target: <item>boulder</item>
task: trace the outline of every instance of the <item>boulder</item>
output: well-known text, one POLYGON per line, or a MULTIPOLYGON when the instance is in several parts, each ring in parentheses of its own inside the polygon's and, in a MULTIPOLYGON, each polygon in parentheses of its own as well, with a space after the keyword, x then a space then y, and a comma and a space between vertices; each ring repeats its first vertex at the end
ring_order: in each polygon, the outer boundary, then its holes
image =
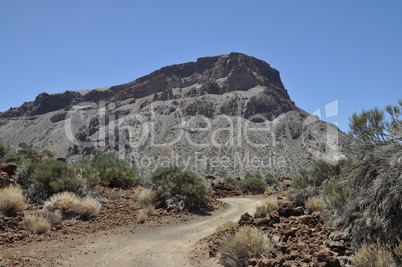
POLYGON ((242 215, 238 223, 241 226, 245 225, 249 225, 253 224, 254 218, 248 213, 246 213, 242 215))
POLYGON ((0 164, 0 170, 1 172, 5 172, 8 176, 9 177, 13 176, 15 173, 17 169, 17 164, 13 163, 4 163, 0 164))

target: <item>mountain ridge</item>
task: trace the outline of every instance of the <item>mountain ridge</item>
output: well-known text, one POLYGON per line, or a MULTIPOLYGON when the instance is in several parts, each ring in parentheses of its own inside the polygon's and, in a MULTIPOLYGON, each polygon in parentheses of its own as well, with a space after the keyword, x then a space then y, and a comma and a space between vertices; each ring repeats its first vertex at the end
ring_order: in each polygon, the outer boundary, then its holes
POLYGON ((201 58, 194 62, 173 65, 162 68, 128 83, 104 88, 85 91, 69 91, 51 95, 44 93, 37 96, 35 100, 0 114, 0 139, 15 147, 21 142, 30 143, 39 148, 52 150, 58 157, 66 157, 72 160, 95 149, 114 152, 142 166, 145 172, 161 164, 162 159, 167 162, 179 158, 184 162, 194 163, 193 168, 205 173, 219 173, 223 175, 240 175, 245 171, 261 171, 268 168, 271 172, 294 173, 301 167, 310 166, 315 160, 322 159, 333 161, 351 154, 355 141, 331 124, 326 123, 298 108, 291 99, 280 78, 279 72, 264 61, 239 53, 232 54, 201 58), (219 164, 212 164, 211 159, 219 158, 219 164), (231 162, 222 167, 222 162, 231 162), (251 165, 251 161, 260 163, 251 165))
POLYGON ((231 53, 227 55, 200 58, 196 61, 168 66, 163 67, 133 81, 119 85, 109 87, 105 90, 92 89, 83 94, 78 91, 67 91, 60 93, 51 94, 43 93, 39 94, 34 101, 26 102, 22 105, 0 113, 0 118, 41 115, 45 113, 65 108, 78 102, 87 101, 102 101, 100 100, 121 101, 130 98, 140 98, 164 91, 168 91, 175 87, 174 85, 185 86, 198 81, 195 79, 186 82, 178 81, 178 77, 187 78, 195 74, 202 75, 205 70, 212 68, 214 64, 220 64, 215 70, 206 74, 211 77, 201 77, 200 81, 207 84, 203 89, 210 93, 219 93, 227 92, 228 87, 231 91, 240 90, 245 90, 258 85, 272 85, 272 84, 285 91, 280 94, 290 100, 290 98, 279 77, 279 72, 275 69, 271 68, 269 64, 261 60, 239 53, 231 53), (234 81, 229 81, 230 84, 222 86, 211 83, 211 79, 217 79, 224 78, 225 74, 231 77, 241 75, 246 76, 254 75, 246 69, 255 66, 254 70, 263 74, 262 79, 251 79, 252 81, 237 80, 235 85, 233 85, 234 81), (226 69, 228 72, 235 71, 235 75, 229 75, 229 73, 219 73, 222 69, 226 69), (230 62, 238 60, 238 63, 230 62), (225 68, 221 64, 226 64, 225 68), (165 78, 162 82, 160 78, 165 78), (167 82, 166 79, 172 79, 167 82))

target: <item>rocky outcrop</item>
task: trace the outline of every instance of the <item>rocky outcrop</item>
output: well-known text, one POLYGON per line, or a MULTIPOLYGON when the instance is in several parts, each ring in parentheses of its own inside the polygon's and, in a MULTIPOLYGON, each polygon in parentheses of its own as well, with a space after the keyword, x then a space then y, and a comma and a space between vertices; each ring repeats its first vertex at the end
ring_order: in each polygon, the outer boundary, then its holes
MULTIPOLYGON (((291 100, 279 77, 279 72, 263 61, 238 53, 233 53, 229 55, 201 58, 194 62, 165 67, 150 74, 128 83, 111 87, 106 90, 92 90, 85 94, 72 91, 51 95, 44 93, 38 95, 34 101, 25 103, 20 107, 11 109, 0 114, 0 118, 40 115, 54 111, 68 109, 73 105, 87 101, 96 103, 103 100, 109 103, 131 99, 138 99, 153 95, 153 101, 164 101, 176 98, 182 98, 183 96, 174 94, 172 89, 183 89, 196 85, 200 85, 184 92, 184 97, 200 96, 204 94, 219 95, 230 92, 239 91, 246 91, 259 85, 269 88, 265 96, 253 98, 247 107, 246 116, 250 116, 256 113, 261 113, 271 117, 296 108, 291 100)), ((229 115, 236 114, 237 110, 227 106, 218 113, 229 115)), ((195 108, 187 107, 188 115, 194 115, 195 108)), ((53 121, 57 121, 62 117, 61 113, 58 117, 53 117, 53 121)))

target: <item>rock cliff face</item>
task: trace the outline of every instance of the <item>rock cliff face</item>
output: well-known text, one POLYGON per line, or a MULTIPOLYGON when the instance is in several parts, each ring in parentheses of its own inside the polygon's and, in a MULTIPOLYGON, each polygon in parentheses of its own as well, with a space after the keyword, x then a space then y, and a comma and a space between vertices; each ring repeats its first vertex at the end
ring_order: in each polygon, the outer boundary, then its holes
POLYGON ((308 166, 315 160, 322 158, 333 160, 346 155, 354 141, 332 125, 323 122, 296 107, 280 79, 279 72, 263 61, 243 54, 231 53, 232 54, 213 57, 201 58, 194 62, 164 67, 148 75, 122 85, 85 91, 67 91, 63 93, 50 95, 45 93, 41 94, 34 100, 0 114, 0 140, 14 146, 21 142, 31 143, 38 148, 49 149, 61 157, 75 158, 77 154, 89 153, 93 148, 117 152, 131 161, 136 161, 144 173, 152 171, 156 166, 173 162, 188 164, 204 173, 215 173, 223 175, 242 175, 246 170, 251 171, 293 173, 301 166, 308 166))

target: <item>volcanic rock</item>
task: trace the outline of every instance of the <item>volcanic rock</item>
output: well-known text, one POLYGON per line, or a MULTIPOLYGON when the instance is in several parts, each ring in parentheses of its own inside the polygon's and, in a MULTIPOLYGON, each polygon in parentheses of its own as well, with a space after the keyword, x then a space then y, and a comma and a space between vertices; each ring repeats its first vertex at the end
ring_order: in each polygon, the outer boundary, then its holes
POLYGON ((279 72, 264 61, 239 53, 201 58, 196 61, 164 67, 134 81, 115 86, 81 91, 68 91, 56 94, 41 93, 34 101, 24 103, 19 107, 0 113, 0 138, 15 148, 22 141, 39 149, 49 149, 57 157, 62 157, 72 161, 95 149, 117 153, 131 162, 136 163, 146 175, 159 165, 174 161, 180 164, 188 164, 198 171, 226 177, 241 176, 247 171, 254 171, 293 174, 301 167, 311 166, 317 159, 336 160, 351 154, 357 145, 353 138, 341 132, 335 125, 326 123, 298 108, 291 99, 280 78, 279 72))

